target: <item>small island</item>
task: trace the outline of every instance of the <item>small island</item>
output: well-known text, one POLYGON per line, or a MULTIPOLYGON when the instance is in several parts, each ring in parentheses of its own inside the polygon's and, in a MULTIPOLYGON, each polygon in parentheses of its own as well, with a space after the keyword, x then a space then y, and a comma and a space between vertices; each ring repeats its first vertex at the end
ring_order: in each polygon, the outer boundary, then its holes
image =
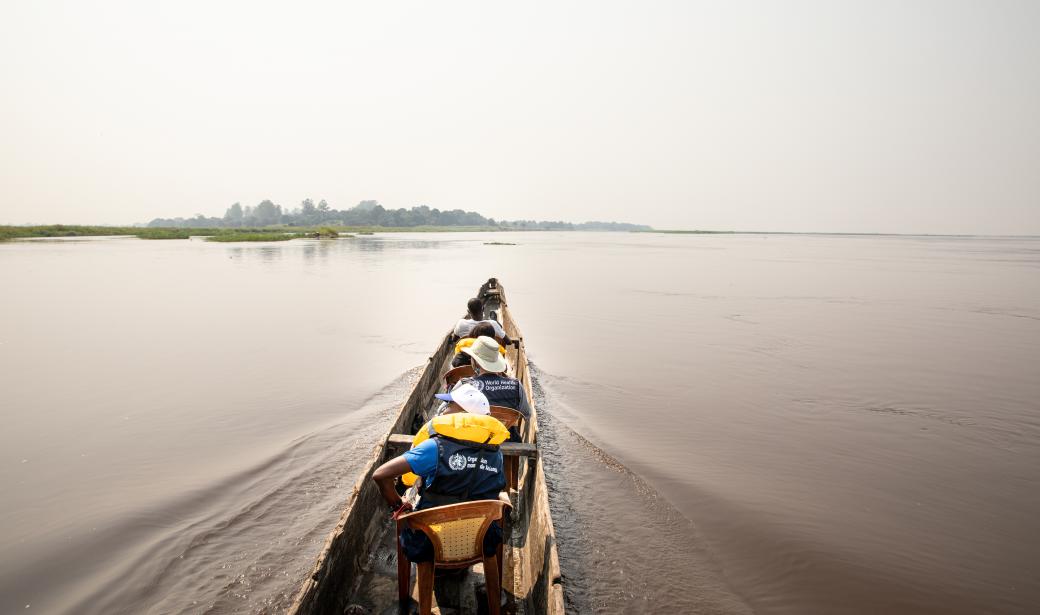
MULTIPOLYGON (((324 199, 317 204, 306 198, 297 208, 289 209, 265 199, 254 207, 233 203, 222 217, 209 217, 199 214, 191 218, 155 218, 146 225, 134 226, 54 225, 24 226, 0 226, 0 240, 26 238, 108 236, 129 236, 152 240, 184 240, 197 237, 216 242, 275 242, 302 238, 319 239, 351 238, 356 235, 370 236, 377 232, 430 232, 595 231, 652 232, 650 226, 630 223, 593 221, 575 223, 562 221, 496 220, 471 211, 441 210, 423 205, 405 209, 386 209, 375 200, 363 201, 348 210, 332 209, 324 199)), ((487 245, 516 245, 508 242, 487 242, 487 245)))

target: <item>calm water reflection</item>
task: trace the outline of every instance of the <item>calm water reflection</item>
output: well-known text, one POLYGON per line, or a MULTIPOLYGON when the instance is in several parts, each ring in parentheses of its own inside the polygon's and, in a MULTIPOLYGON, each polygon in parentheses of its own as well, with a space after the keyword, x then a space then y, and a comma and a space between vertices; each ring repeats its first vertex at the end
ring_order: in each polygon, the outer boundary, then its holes
POLYGON ((501 277, 534 359, 546 425, 544 440, 570 604, 576 612, 860 613, 1028 613, 1040 602, 1035 536, 1040 526, 1040 241, 1033 239, 789 236, 683 236, 559 233, 499 234, 396 234, 250 245, 122 239, 0 243, 0 385, 3 389, 5 429, 0 432, 0 611, 86 613, 141 612, 278 612, 304 576, 378 435, 409 386, 409 370, 421 364, 484 278, 501 277))

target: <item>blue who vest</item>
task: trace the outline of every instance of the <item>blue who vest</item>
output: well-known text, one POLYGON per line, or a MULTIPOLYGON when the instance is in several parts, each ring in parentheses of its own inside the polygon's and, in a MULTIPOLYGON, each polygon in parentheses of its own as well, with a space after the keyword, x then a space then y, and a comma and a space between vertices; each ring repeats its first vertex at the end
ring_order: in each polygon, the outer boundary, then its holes
POLYGON ((523 405, 524 398, 523 387, 519 380, 505 376, 494 374, 482 374, 481 376, 464 379, 463 382, 470 384, 483 393, 488 400, 489 404, 493 406, 500 406, 520 410, 526 417, 529 412, 523 405))
POLYGON ((438 465, 434 479, 429 486, 422 484, 419 490, 420 499, 416 510, 468 501, 496 499, 505 486, 505 482, 503 457, 497 446, 479 444, 452 439, 438 434, 433 436, 438 448, 438 465))

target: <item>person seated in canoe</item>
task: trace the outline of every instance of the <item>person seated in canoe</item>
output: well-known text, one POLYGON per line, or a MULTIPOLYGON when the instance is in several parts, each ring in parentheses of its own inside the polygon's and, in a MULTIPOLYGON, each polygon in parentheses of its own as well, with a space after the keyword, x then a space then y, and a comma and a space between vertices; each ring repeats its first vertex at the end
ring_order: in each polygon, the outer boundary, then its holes
POLYGON ((523 385, 520 381, 505 374, 509 365, 499 351, 500 345, 493 339, 486 336, 476 337, 472 344, 460 350, 469 356, 475 373, 473 377, 461 379, 455 387, 469 385, 474 387, 485 395, 491 405, 511 408, 517 410, 526 418, 530 418, 530 408, 523 385))
POLYGON ((504 346, 508 345, 510 342, 509 338, 501 324, 494 320, 484 320, 484 305, 482 300, 478 298, 472 298, 467 303, 467 316, 457 322, 453 332, 456 338, 464 338, 471 337, 470 332, 476 325, 483 322, 490 323, 494 329, 494 335, 492 336, 504 346))
MULTIPOLYGON (((411 450, 385 463, 375 470, 372 477, 390 508, 395 519, 412 509, 412 505, 400 496, 395 487, 395 479, 399 476, 406 478, 413 473, 420 478, 416 510, 469 501, 496 499, 509 500, 504 491, 506 484, 503 455, 497 446, 508 438, 508 431, 501 423, 489 415, 488 399, 472 386, 455 388, 451 393, 437 395, 449 398, 449 406, 445 413, 424 425, 411 450)), ((405 528, 400 535, 401 545, 408 559, 413 562, 432 561, 434 556, 432 543, 422 531, 405 528)), ((486 555, 494 554, 502 539, 502 528, 494 521, 486 533, 483 548, 486 555)))
MULTIPOLYGON (((455 355, 451 364, 453 368, 470 364, 470 356, 462 352, 462 349, 471 346, 477 337, 484 336, 491 337, 495 337, 495 331, 491 322, 481 322, 472 328, 466 337, 458 341, 455 347, 455 355)), ((504 357, 506 353, 505 348, 499 345, 499 351, 504 357)))

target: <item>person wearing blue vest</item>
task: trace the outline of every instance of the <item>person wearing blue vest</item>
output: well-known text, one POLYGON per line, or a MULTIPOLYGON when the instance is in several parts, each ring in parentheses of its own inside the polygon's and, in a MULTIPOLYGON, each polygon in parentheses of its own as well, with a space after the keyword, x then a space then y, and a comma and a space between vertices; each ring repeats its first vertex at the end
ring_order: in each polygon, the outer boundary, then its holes
MULTIPOLYGON (((395 488, 395 478, 411 471, 421 478, 417 510, 461 502, 502 498, 508 501, 508 497, 503 494, 505 487, 504 460, 497 446, 448 438, 433 431, 431 425, 430 438, 402 455, 388 461, 375 470, 372 477, 389 506, 394 518, 411 510, 411 505, 402 499, 395 488)), ((461 412, 488 415, 490 405, 486 397, 473 386, 457 388, 449 393, 436 395, 450 404, 443 414, 461 412)), ((407 529, 401 533, 401 545, 408 559, 413 562, 433 561, 433 545, 422 531, 407 529)), ((484 550, 485 555, 493 554, 502 540, 502 530, 498 522, 493 522, 485 535, 484 550)))
POLYGON ((499 344, 490 337, 482 336, 476 338, 472 345, 462 349, 462 353, 469 355, 476 376, 460 380, 457 386, 471 385, 483 393, 491 405, 511 408, 519 411, 527 419, 530 415, 530 408, 524 388, 520 381, 505 374, 509 365, 499 351, 499 344))

